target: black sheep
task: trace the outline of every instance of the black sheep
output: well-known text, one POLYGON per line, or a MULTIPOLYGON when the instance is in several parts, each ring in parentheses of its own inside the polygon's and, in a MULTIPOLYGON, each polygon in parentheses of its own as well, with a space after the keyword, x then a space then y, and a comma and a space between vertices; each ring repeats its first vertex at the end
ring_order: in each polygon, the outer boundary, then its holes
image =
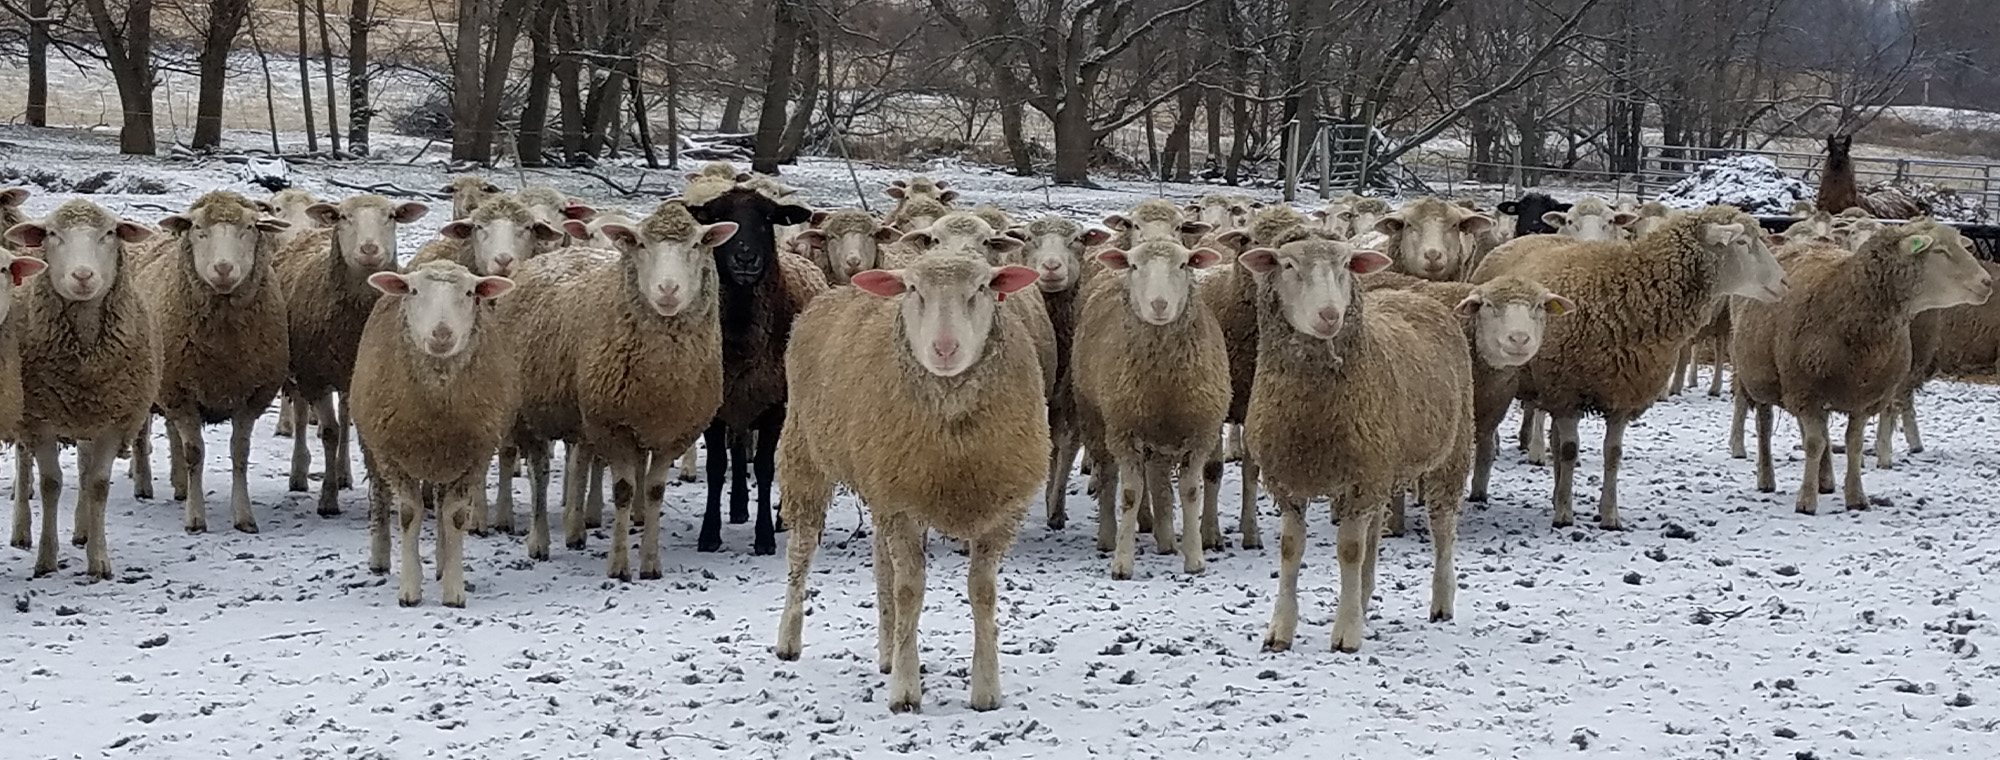
POLYGON ((1507 201, 1499 204, 1498 209, 1501 213, 1516 216, 1515 237, 1535 234, 1553 234, 1558 231, 1543 220, 1543 215, 1551 211, 1570 211, 1571 204, 1557 201, 1545 194, 1537 192, 1526 193, 1519 201, 1507 201))

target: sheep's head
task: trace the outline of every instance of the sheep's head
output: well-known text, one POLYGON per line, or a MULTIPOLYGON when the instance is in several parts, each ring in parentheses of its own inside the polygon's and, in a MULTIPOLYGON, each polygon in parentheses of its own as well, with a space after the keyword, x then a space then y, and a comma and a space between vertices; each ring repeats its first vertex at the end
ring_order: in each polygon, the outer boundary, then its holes
POLYGON ((1718 260, 1716 278, 1717 296, 1732 295, 1768 302, 1782 298, 1789 290, 1784 271, 1769 247, 1756 220, 1733 207, 1712 206, 1682 219, 1682 223, 1693 226, 1702 243, 1718 260))
POLYGON ((307 212, 319 225, 332 228, 332 234, 340 252, 349 268, 362 271, 382 271, 396 266, 396 226, 416 222, 428 213, 428 205, 416 202, 394 203, 381 195, 364 194, 350 197, 336 204, 320 203, 308 207, 307 212))
POLYGON ((714 249, 728 241, 740 229, 736 223, 726 221, 707 225, 700 225, 682 204, 670 200, 663 203, 646 219, 636 223, 609 222, 601 226, 599 232, 610 239, 626 261, 634 294, 660 316, 673 317, 686 312, 699 313, 716 289, 714 249))
POLYGON ((502 194, 504 190, 491 182, 479 177, 467 175, 456 178, 439 190, 439 194, 450 197, 453 202, 453 218, 458 219, 466 218, 488 197, 502 194))
POLYGON ((1097 253, 1097 260, 1110 270, 1119 272, 1126 295, 1126 301, 1136 317, 1145 323, 1162 326, 1174 323, 1187 313, 1189 303, 1195 298, 1193 270, 1209 268, 1220 260, 1220 253, 1208 248, 1189 249, 1174 242, 1154 241, 1132 246, 1129 250, 1107 249, 1097 253))
POLYGON ((1555 227, 1558 233, 1583 241, 1611 241, 1627 239, 1630 235, 1630 226, 1640 218, 1636 213, 1614 209, 1599 198, 1584 198, 1571 206, 1567 211, 1547 211, 1542 218, 1545 224, 1555 227))
POLYGON ((515 287, 511 280, 495 276, 477 276, 454 261, 433 261, 420 265, 407 274, 392 271, 378 272, 368 277, 368 283, 384 294, 402 299, 399 309, 403 318, 406 339, 426 355, 439 359, 448 359, 461 353, 471 342, 482 302, 500 297, 515 287))
POLYGON ((959 196, 958 191, 950 190, 948 181, 935 180, 922 176, 914 176, 907 180, 897 180, 884 190, 885 194, 901 202, 906 202, 926 197, 947 205, 953 203, 959 196))
MULTIPOLYGON (((0 189, 0 233, 20 222, 27 221, 27 217, 21 208, 31 192, 23 188, 0 189)), ((3 237, 0 237, 0 249, 12 250, 14 245, 3 237)))
POLYGON ((1455 307, 1456 314, 1473 322, 1474 346, 1481 360, 1490 367, 1510 367, 1525 364, 1536 355, 1541 345, 1547 317, 1564 315, 1576 311, 1576 303, 1565 297, 1551 292, 1538 283, 1513 276, 1502 276, 1481 284, 1455 307))
POLYGON ((1649 201, 1639 207, 1638 218, 1630 227, 1631 234, 1634 239, 1642 238, 1653 233, 1674 217, 1675 212, 1659 201, 1649 201))
POLYGON ((1127 213, 1107 216, 1103 221, 1104 226, 1113 231, 1117 244, 1129 247, 1145 242, 1160 241, 1177 242, 1183 245, 1191 245, 1214 228, 1206 222, 1185 219, 1182 209, 1163 199, 1151 199, 1140 203, 1127 213))
POLYGON ((1859 255, 1897 256, 1921 268, 1921 279, 1910 307, 1912 313, 1967 304, 1984 304, 1993 294, 1992 277, 1971 253, 1957 229, 1926 219, 1919 219, 1894 229, 1876 233, 1859 255))
POLYGON ((280 219, 262 216, 255 203, 234 192, 214 191, 199 197, 185 214, 169 216, 161 220, 160 226, 182 241, 181 249, 189 259, 183 264, 189 266, 196 277, 218 294, 227 295, 252 282, 264 272, 274 245, 268 238, 284 231, 290 224, 280 219))
POLYGON ((1515 235, 1518 237, 1533 234, 1553 234, 1557 232, 1557 226, 1546 223, 1547 214, 1554 212, 1566 212, 1572 209, 1572 204, 1557 201, 1548 195, 1539 192, 1526 194, 1518 200, 1501 202, 1497 207, 1499 213, 1514 216, 1516 220, 1515 235))
POLYGON ((154 234, 153 230, 136 222, 122 219, 95 203, 80 198, 65 202, 42 220, 19 223, 6 231, 6 237, 15 244, 28 248, 39 248, 49 274, 51 286, 59 296, 71 301, 82 302, 94 301, 110 291, 119 280, 125 244, 143 241, 154 234))
POLYGON ((14 290, 27 278, 42 272, 48 266, 44 261, 31 257, 14 255, 4 250, 0 250, 0 264, 11 279, 7 282, 0 282, 0 322, 4 322, 10 311, 14 290))
POLYGON ((776 265, 777 252, 774 227, 798 224, 810 220, 811 211, 803 206, 777 202, 762 194, 746 188, 734 188, 700 205, 687 204, 692 217, 702 224, 734 223, 737 231, 715 248, 717 262, 728 283, 738 287, 752 287, 762 282, 768 270, 776 265))
POLYGON ((917 196, 898 206, 892 213, 893 225, 905 230, 918 230, 933 226, 938 220, 951 213, 951 208, 936 199, 926 196, 917 196))
POLYGON ((795 239, 823 252, 830 267, 833 284, 840 285, 849 284, 854 274, 875 267, 878 261, 880 244, 896 241, 902 234, 893 228, 878 223, 872 215, 859 209, 844 209, 828 214, 818 228, 800 232, 795 239))
POLYGON ((1191 204, 1186 211, 1197 221, 1209 224, 1211 229, 1233 229, 1240 228, 1251 213, 1247 203, 1243 202, 1239 196, 1223 194, 1209 194, 1201 197, 1195 204, 1191 204))
POLYGON ((1436 198, 1425 197, 1379 219, 1374 229, 1390 239, 1393 254, 1405 272, 1428 279, 1447 280, 1458 277, 1469 255, 1466 236, 1479 234, 1491 228, 1492 222, 1490 218, 1436 198))
POLYGON ((561 224, 565 220, 574 219, 588 222, 597 214, 596 209, 580 202, 552 188, 542 185, 524 187, 514 195, 517 201, 552 226, 561 224))
POLYGON ((947 254, 926 254, 903 270, 865 270, 852 277, 855 287, 881 297, 899 297, 899 327, 911 356, 928 372, 939 377, 954 377, 967 371, 980 361, 993 330, 999 299, 1037 281, 1034 270, 1014 265, 995 267, 974 256, 947 254))
POLYGON ((616 250, 616 243, 602 232, 604 226, 611 224, 635 225, 638 221, 621 209, 602 210, 589 221, 573 220, 565 220, 561 224, 564 233, 573 240, 585 243, 593 247, 610 250, 616 250))
POLYGON ((1076 286, 1081 278, 1081 261, 1088 247, 1102 244, 1110 239, 1110 233, 1102 228, 1086 227, 1073 221, 1056 216, 1045 216, 1030 223, 1027 228, 1028 240, 1018 259, 1039 273, 1038 286, 1043 292, 1052 293, 1066 291, 1076 286))
POLYGON ((1016 262, 1015 256, 1023 247, 1023 241, 1016 237, 997 232, 977 215, 961 212, 953 212, 942 217, 933 225, 903 235, 898 242, 915 246, 924 251, 948 251, 978 256, 995 266, 1016 262))
POLYGON ((1880 221, 1869 217, 1840 217, 1829 223, 1829 236, 1832 242, 1850 251, 1859 251, 1871 237, 1880 232, 1885 227, 1880 221))
POLYGON ((265 204, 267 214, 285 222, 288 227, 273 234, 274 244, 281 248, 306 232, 321 226, 306 210, 320 200, 306 191, 293 188, 277 192, 265 204))
POLYGON ((463 242, 471 250, 476 268, 483 275, 507 276, 514 264, 532 257, 542 250, 543 245, 561 239, 565 234, 550 223, 539 213, 513 195, 501 195, 486 199, 470 218, 451 221, 440 230, 442 237, 463 242))
POLYGON ((1286 320, 1297 332, 1319 339, 1332 339, 1345 328, 1350 313, 1358 304, 1361 290, 1356 276, 1382 270, 1390 264, 1390 258, 1372 251, 1356 250, 1345 242, 1328 240, 1301 240, 1275 248, 1254 248, 1240 255, 1238 261, 1255 276, 1261 289, 1275 296, 1286 320))

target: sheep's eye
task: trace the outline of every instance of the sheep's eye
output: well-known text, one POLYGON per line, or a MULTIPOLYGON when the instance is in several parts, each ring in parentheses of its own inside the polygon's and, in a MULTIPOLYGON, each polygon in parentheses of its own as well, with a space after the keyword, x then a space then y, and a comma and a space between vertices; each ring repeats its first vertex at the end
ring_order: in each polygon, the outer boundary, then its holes
POLYGON ((1287 260, 1281 262, 1282 268, 1286 270, 1291 270, 1295 269, 1295 264, 1291 261, 1287 260))

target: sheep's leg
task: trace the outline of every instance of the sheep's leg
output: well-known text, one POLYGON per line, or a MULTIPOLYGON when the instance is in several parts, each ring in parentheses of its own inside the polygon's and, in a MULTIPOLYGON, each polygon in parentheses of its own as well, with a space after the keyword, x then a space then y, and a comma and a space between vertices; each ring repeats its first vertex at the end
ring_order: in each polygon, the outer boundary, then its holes
POLYGON ((1118 496, 1119 510, 1116 548, 1113 558, 1111 573, 1113 580, 1128 580, 1132 578, 1135 559, 1139 513, 1144 506, 1143 501, 1147 487, 1146 468, 1138 458, 1124 455, 1117 458, 1118 496))
POLYGON ((379 575, 387 574, 390 569, 391 537, 391 514, 398 509, 398 495, 386 474, 379 468, 370 449, 365 445, 361 447, 364 466, 371 475, 369 485, 369 505, 370 555, 369 568, 372 573, 379 575))
MULTIPOLYGON (((308 476, 311 460, 306 437, 301 430, 293 439, 293 449, 290 466, 288 490, 292 492, 305 492, 309 491, 308 476)), ((309 401, 299 394, 291 394, 287 402, 294 411, 295 417, 304 417, 309 401)))
POLYGON ((696 471, 698 464, 698 452, 700 448, 692 443, 680 458, 678 477, 680 481, 688 483, 697 482, 699 476, 696 471))
POLYGON ((632 527, 632 520, 644 474, 644 452, 631 446, 615 444, 599 449, 607 454, 613 479, 612 496, 614 515, 607 569, 607 576, 626 582, 632 581, 629 535, 632 527))
POLYGON ((1242 543, 1243 549, 1259 549, 1263 548, 1258 522, 1257 497, 1260 468, 1246 449, 1241 460, 1241 511, 1239 527, 1243 535, 1242 543))
POLYGON ((1243 429, 1241 423, 1231 423, 1225 422, 1222 431, 1221 458, 1226 462, 1236 461, 1243 456, 1244 448, 1242 440, 1243 429))
POLYGON ((1052 530, 1064 530, 1067 522, 1066 492, 1070 474, 1077 452, 1072 433, 1068 431, 1052 429, 1052 438, 1048 476, 1045 492, 1045 510, 1047 527, 1052 530))
POLYGON ((1179 536, 1179 549, 1184 562, 1184 573, 1199 574, 1205 572, 1205 559, 1204 555, 1206 527, 1212 521, 1213 511, 1203 512, 1204 497, 1200 490, 1202 481, 1198 476, 1194 458, 1189 456, 1182 459, 1176 466, 1175 483, 1180 508, 1181 528, 1179 536))
POLYGON ((231 504, 234 526, 241 533, 259 533, 259 527, 255 518, 249 493, 248 476, 248 461, 251 449, 251 441, 258 414, 241 413, 232 418, 230 451, 231 459, 231 504))
POLYGON ((1497 454, 1498 419, 1488 423, 1483 422, 1476 425, 1474 433, 1474 460, 1469 489, 1466 499, 1477 502, 1485 502, 1489 497, 1490 476, 1494 460, 1497 454))
MULTIPOLYGON (((514 493, 515 472, 520 466, 521 453, 515 444, 504 444, 498 447, 495 486, 495 492, 491 502, 492 512, 489 518, 482 509, 472 516, 469 531, 476 535, 486 535, 489 529, 504 533, 513 533, 514 493)), ((533 467, 531 462, 529 467, 531 488, 533 488, 533 467)))
POLYGON ((1845 505, 1848 510, 1865 510, 1869 506, 1862 482, 1862 442, 1865 436, 1868 419, 1866 414, 1850 415, 1846 436, 1847 451, 1846 456, 1846 469, 1844 481, 1844 495, 1845 505))
POLYGON ((1574 524, 1573 507, 1574 472, 1577 464, 1578 445, 1577 420, 1573 415, 1552 417, 1549 434, 1557 451, 1554 484, 1554 527, 1568 527, 1574 524))
POLYGON ((35 578, 55 573, 58 569, 58 541, 59 506, 63 483, 60 459, 60 443, 51 435, 47 440, 37 444, 34 451, 40 473, 39 481, 42 505, 42 523, 40 527, 40 543, 33 572, 35 578))
POLYGON ((1340 571, 1341 591, 1333 630, 1332 647, 1335 651, 1353 653, 1361 646, 1368 600, 1366 559, 1372 539, 1379 540, 1380 527, 1370 515, 1370 511, 1378 511, 1388 495, 1376 493, 1335 494, 1334 505, 1339 518, 1337 545, 1337 555, 1340 571))
MULTIPOLYGON (((988 535, 970 541, 970 563, 968 579, 968 592, 973 612, 974 638, 971 679, 971 707, 978 712, 998 709, 1001 703, 1001 690, 999 680, 997 630, 997 577, 1000 564, 1011 542, 1011 528, 999 531, 999 535, 988 535)), ((1195 482, 1191 468, 1184 468, 1190 485, 1195 482)))
MULTIPOLYGON (((529 537, 527 543, 527 552, 530 560, 545 561, 550 558, 550 532, 548 510, 547 484, 551 476, 552 464, 548 442, 540 442, 524 450, 517 447, 513 453, 517 459, 525 452, 531 490, 530 501, 529 537)), ((571 482, 575 480, 575 446, 570 446, 569 466, 565 479, 565 495, 571 490, 571 482)), ((566 497, 564 517, 567 540, 573 537, 568 534, 575 518, 569 502, 566 497)), ((506 473, 512 462, 502 460, 500 467, 503 481, 512 480, 506 473)))
POLYGON ((1831 494, 1835 492, 1837 486, 1833 475, 1833 450, 1830 444, 1831 437, 1830 414, 1828 422, 1822 423, 1827 431, 1826 436, 1829 443, 1827 454, 1819 460, 1818 491, 1821 494, 1831 494))
POLYGON ((587 485, 583 503, 584 524, 586 528, 597 529, 603 527, 603 508, 605 504, 603 489, 604 478, 608 471, 608 466, 603 459, 593 453, 586 461, 588 468, 586 477, 587 485))
POLYGON ((1545 466, 1548 462, 1548 437, 1545 433, 1551 421, 1551 416, 1537 408, 1533 408, 1528 413, 1532 419, 1529 431, 1530 438, 1525 459, 1527 463, 1533 466, 1545 466))
MULTIPOLYGON (((833 485, 799 456, 788 452, 778 460, 784 486, 780 493, 784 511, 793 519, 787 547, 788 568, 786 597, 775 651, 780 660, 795 661, 801 656, 806 582, 823 533, 826 508, 833 495, 833 485)), ((875 551, 874 572, 877 579, 878 637, 881 669, 887 674, 890 664, 890 651, 886 646, 893 603, 883 584, 889 558, 884 547, 884 534, 879 510, 869 510, 874 513, 875 551)))
POLYGON ((1142 484, 1141 493, 1141 505, 1137 520, 1138 531, 1142 534, 1151 535, 1155 533, 1157 520, 1159 513, 1149 483, 1142 484))
POLYGON ((1898 421, 1899 412, 1893 402, 1880 412, 1876 419, 1877 423, 1875 438, 1875 446, 1876 464, 1879 469, 1894 469, 1894 437, 1898 421))
POLYGON ((278 416, 275 428, 275 435, 282 438, 294 438, 296 423, 296 413, 292 404, 291 393, 281 393, 278 402, 278 416))
POLYGON ((1599 505, 1599 523, 1601 528, 1607 530, 1622 530, 1623 526, 1618 510, 1617 488, 1618 474, 1622 458, 1622 439, 1630 418, 1615 414, 1607 416, 1603 455, 1603 472, 1599 505))
POLYGON ((170 464, 185 488, 185 494, 177 493, 177 498, 185 498, 185 530, 190 534, 207 532, 204 477, 205 442, 200 430, 200 419, 191 415, 181 415, 167 420, 168 431, 187 431, 191 434, 170 435, 171 450, 179 453, 170 464))
POLYGON ((721 514, 730 457, 728 428, 719 420, 714 420, 703 435, 708 453, 707 470, 708 480, 707 506, 697 544, 698 552, 715 552, 721 549, 721 514))
POLYGON ((33 516, 31 493, 34 475, 33 453, 24 441, 14 444, 15 462, 15 477, 13 481, 13 498, 14 502, 13 527, 9 545, 18 549, 33 549, 33 516))
POLYGON ((730 458, 729 524, 743 524, 750 521, 749 506, 750 493, 748 484, 753 450, 748 439, 749 430, 733 431, 729 438, 730 458))
POLYGON ((1094 496, 1097 503, 1098 521, 1097 547, 1100 552, 1113 553, 1121 535, 1122 514, 1117 503, 1121 485, 1118 481, 1118 471, 1115 464, 1103 461, 1093 454, 1085 459, 1095 463, 1095 465, 1103 480, 1094 496))
MULTIPOLYGON (((422 563, 418 544, 424 519, 424 511, 417 481, 399 478, 393 487, 398 514, 400 531, 399 589, 398 600, 400 606, 409 607, 420 605, 422 601, 422 563)), ((321 418, 328 423, 321 425, 322 437, 328 429, 336 428, 333 414, 327 413, 321 418)))
POLYGON ((1816 514, 1817 498, 1820 488, 1821 461, 1828 456, 1828 444, 1827 423, 1825 413, 1802 409, 1797 416, 1804 442, 1805 454, 1804 470, 1795 508, 1797 512, 1804 514, 1816 514))
MULTIPOLYGON (((167 424, 165 428, 168 446, 170 484, 175 501, 188 499, 187 465, 184 461, 186 451, 182 439, 187 430, 192 430, 196 436, 200 435, 199 419, 188 417, 189 422, 182 425, 167 424)), ((150 455, 146 464, 150 479, 150 455)), ((150 453, 150 439, 147 449, 150 453)))
POLYGON ((873 520, 872 561, 873 573, 876 584, 876 596, 878 615, 878 671, 884 675, 889 675, 893 669, 895 651, 893 634, 896 608, 894 592, 894 561, 888 541, 888 534, 882 527, 882 521, 878 518, 873 520))
POLYGON ((1918 419, 1914 402, 1914 388, 1905 392, 1898 407, 1902 417, 1902 422, 1908 453, 1913 454, 1921 453, 1924 449, 1918 423, 1918 419))
POLYGON ((1307 500, 1273 492, 1273 496, 1279 507, 1282 518, 1280 541, 1280 560, 1279 583, 1271 621, 1263 646, 1264 651, 1276 652, 1289 650, 1294 642, 1298 620, 1297 597, 1298 576, 1301 564, 1306 530, 1304 511, 1307 505, 1307 500))
POLYGON ((1456 535, 1462 507, 1459 495, 1451 484, 1457 479, 1447 472, 1440 477, 1427 477, 1421 495, 1426 508, 1434 554, 1433 576, 1431 593, 1430 622, 1440 622, 1452 620, 1454 616, 1456 587, 1455 554, 1456 535))
POLYGON ((1153 531, 1156 553, 1160 555, 1169 555, 1176 552, 1176 527, 1183 533, 1198 531, 1198 519, 1193 523, 1176 526, 1174 485, 1172 479, 1173 469, 1166 461, 1154 459, 1146 463, 1146 491, 1150 509, 1153 515, 1153 531))
POLYGON ((1365 621, 1366 608, 1372 605, 1375 590, 1377 563, 1381 538, 1383 537, 1386 518, 1384 510, 1377 508, 1364 513, 1365 523, 1369 528, 1364 532, 1365 544, 1362 567, 1362 591, 1361 598, 1364 604, 1363 615, 1365 621))
POLYGON ((1712 359, 1710 383, 1707 393, 1710 397, 1720 397, 1723 386, 1723 368, 1729 352, 1729 339, 1727 335, 1715 337, 1712 347, 1712 359))
POLYGON ((893 713, 921 712, 922 688, 918 627, 926 585, 925 548, 927 530, 907 516, 892 513, 881 527, 886 530, 894 567, 895 605, 894 654, 890 677, 889 707, 893 713))
POLYGON ((775 456, 786 410, 780 404, 765 412, 760 422, 755 448, 754 471, 757 482, 757 512, 753 535, 753 556, 766 556, 776 554, 775 531, 782 530, 781 515, 774 519, 771 491, 775 478, 775 456))
POLYGON ((1731 458, 1742 459, 1747 456, 1744 446, 1744 424, 1747 413, 1751 406, 1751 402, 1739 387, 1732 395, 1732 420, 1729 433, 1729 450, 1731 458))
MULTIPOLYGON (((573 550, 583 550, 587 544, 584 497, 586 472, 595 469, 595 454, 587 445, 576 442, 566 442, 562 504, 566 547, 573 550)), ((529 546, 531 558, 547 558, 550 540, 547 498, 543 496, 538 503, 531 499, 532 510, 529 546), (540 557, 534 555, 539 549, 540 557)), ((531 470, 537 466, 536 457, 542 460, 541 468, 552 467, 550 441, 541 441, 534 445, 528 457, 528 464, 531 470)))
MULTIPOLYGON (((320 426, 319 437, 323 447, 325 470, 320 487, 318 514, 323 517, 332 517, 341 514, 338 498, 339 484, 337 452, 345 446, 343 427, 339 424, 332 395, 328 394, 314 400, 314 406, 319 412, 325 423, 320 426)), ((412 509, 420 508, 421 503, 416 500, 419 496, 412 485, 412 509)))
MULTIPOLYGON (((1756 487, 1759 492, 1772 493, 1776 491, 1774 466, 1772 462, 1771 445, 1773 422, 1773 408, 1766 404, 1756 404, 1757 464, 1756 487)), ((1737 394, 1739 398, 1743 398, 1742 394, 1737 394)))
POLYGON ((1525 399, 1520 399, 1517 404, 1520 415, 1520 422, 1517 434, 1517 449, 1524 453, 1528 452, 1534 433, 1536 409, 1532 403, 1525 399))
POLYGON ((1406 519, 1407 505, 1407 494, 1403 489, 1399 488, 1392 493, 1386 508, 1384 518, 1385 524, 1383 532, 1392 537, 1403 537, 1407 531, 1406 519))
POLYGON ((337 420, 338 436, 338 445, 333 454, 331 468, 338 476, 338 486, 341 490, 353 487, 352 469, 350 461, 350 444, 354 436, 349 405, 349 392, 341 391, 338 396, 337 411, 332 415, 325 415, 324 419, 337 420))
POLYGON ((660 517, 669 471, 673 463, 667 452, 654 451, 640 454, 646 463, 644 480, 645 490, 645 502, 642 508, 648 517, 641 535, 641 579, 658 579, 663 577, 660 547, 660 517))
POLYGON ((1201 469, 1201 513, 1202 543, 1204 550, 1218 550, 1227 545, 1219 524, 1219 484, 1223 472, 1224 464, 1220 445, 1210 449, 1201 469))
POLYGON ((114 573, 109 559, 105 517, 110 487, 110 478, 115 466, 117 454, 130 441, 122 436, 78 441, 78 459, 81 484, 76 512, 76 522, 83 527, 88 539, 85 547, 87 576, 100 580, 110 580, 114 573))
POLYGON ((132 482, 133 496, 137 499, 150 500, 154 498, 154 487, 151 463, 151 443, 152 417, 149 413, 143 423, 139 433, 131 443, 131 459, 128 473, 132 482))
POLYGON ((439 527, 437 533, 438 546, 435 559, 441 570, 441 602, 445 607, 462 608, 466 606, 464 546, 473 508, 472 492, 483 487, 484 474, 491 465, 490 457, 465 478, 439 487, 439 527))

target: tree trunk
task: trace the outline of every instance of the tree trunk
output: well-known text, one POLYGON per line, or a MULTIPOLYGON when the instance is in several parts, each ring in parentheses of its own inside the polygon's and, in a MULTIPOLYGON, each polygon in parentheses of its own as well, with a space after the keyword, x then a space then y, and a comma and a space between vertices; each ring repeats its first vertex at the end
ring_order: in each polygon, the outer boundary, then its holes
POLYGON ((585 107, 587 121, 583 152, 588 157, 606 156, 615 151, 618 138, 616 132, 619 112, 621 108, 624 79, 623 73, 615 70, 606 70, 604 78, 593 90, 585 107))
POLYGON ((822 78, 821 41, 819 34, 808 24, 802 32, 797 60, 808 65, 799 84, 798 108, 791 114, 784 130, 778 153, 779 163, 788 164, 795 163, 798 155, 802 152, 807 132, 817 105, 822 78))
POLYGON ((1089 169, 1092 148, 1096 142, 1089 122, 1087 103, 1079 87, 1071 86, 1065 94, 1061 105, 1053 116, 1055 151, 1054 183, 1058 185, 1090 186, 1089 169))
POLYGON ((479 122, 483 138, 477 152, 482 163, 490 162, 494 154, 493 145, 502 131, 500 113, 506 82, 511 71, 510 66, 528 4, 526 0, 502 0, 494 20, 492 45, 484 63, 482 95, 479 106, 479 122))
POLYGON ((1219 166, 1222 153, 1221 145, 1223 122, 1222 114, 1223 100, 1220 88, 1211 88, 1206 94, 1204 109, 1206 118, 1206 164, 1211 168, 1219 166))
POLYGON ((261 43, 255 17, 251 16, 249 20, 248 36, 255 53, 259 58, 264 87, 264 98, 266 102, 269 136, 272 154, 283 152, 279 140, 279 126, 277 121, 274 92, 275 88, 269 60, 266 52, 261 43))
POLYGON ((28 39, 28 74, 26 124, 35 127, 46 127, 48 95, 47 82, 47 50, 50 39, 48 31, 49 0, 28 0, 27 9, 30 17, 28 39))
POLYGON ((555 60, 551 39, 553 21, 560 0, 542 0, 527 34, 531 42, 532 60, 526 98, 516 136, 517 161, 523 166, 544 166, 545 137, 548 125, 548 92, 552 84, 555 60))
POLYGON ((334 74, 332 68, 333 55, 325 5, 325 0, 315 0, 318 17, 318 25, 323 65, 323 74, 325 86, 329 148, 331 153, 338 155, 341 151, 338 125, 334 74))
POLYGON ((209 4, 208 24, 202 39, 202 46, 197 60, 198 80, 197 112, 190 147, 198 151, 213 151, 220 146, 224 94, 228 73, 228 59, 249 7, 248 0, 217 0, 209 4))
POLYGON ((752 163, 752 171, 774 175, 779 172, 780 149, 786 124, 786 109, 794 81, 795 62, 803 27, 806 22, 805 14, 798 4, 804 0, 776 0, 772 3, 774 28, 752 163))
POLYGON ((318 137, 316 129, 312 97, 313 87, 309 69, 310 49, 308 38, 308 14, 306 0, 296 0, 297 52, 300 78, 301 112, 305 121, 308 151, 318 153, 318 137))
POLYGON ((1202 93, 1200 89, 1187 86, 1178 96, 1175 119, 1166 142, 1166 155, 1161 179, 1170 181, 1187 182, 1192 180, 1191 153, 1191 134, 1196 110, 1199 105, 1202 93))
POLYGON ((150 58, 153 0, 131 0, 125 9, 122 29, 115 23, 104 0, 85 0, 86 7, 91 16, 108 59, 119 92, 122 114, 120 153, 131 155, 152 155, 156 153, 152 95, 154 80, 150 58))
POLYGON ((371 134, 370 123, 375 113, 371 99, 369 39, 372 25, 370 0, 350 0, 348 67, 349 127, 348 138, 350 152, 357 156, 367 156, 370 150, 371 134))
POLYGON ((665 0, 663 7, 665 40, 663 45, 667 59, 665 104, 667 115, 665 141, 668 147, 668 168, 679 169, 680 136, 679 123, 679 76, 676 58, 675 11, 678 5, 677 0, 665 0))
POLYGON ((638 141, 649 168, 658 169, 660 166, 653 142, 647 109, 644 98, 641 78, 635 73, 628 73, 630 84, 630 103, 638 135, 638 141))
POLYGON ((480 47, 482 27, 479 0, 460 0, 456 16, 455 48, 452 52, 452 130, 453 136, 452 159, 456 161, 480 161, 483 147, 489 144, 486 124, 480 121, 483 86, 480 47))
POLYGON ((1018 93, 1004 93, 1010 100, 1001 107, 1003 137, 1013 166, 1013 173, 1018 176, 1033 176, 1034 170, 1029 145, 1023 134, 1024 108, 1018 97, 1018 93))
POLYGON ((719 132, 732 134, 741 132, 741 116, 747 96, 747 89, 739 83, 735 83, 726 98, 723 111, 718 129, 719 132))
MULTIPOLYGON (((574 56, 564 54, 556 56, 554 68, 562 127, 562 144, 565 163, 570 166, 581 165, 586 128, 581 78, 583 67, 574 56)), ((576 41, 573 29, 574 20, 572 8, 561 8, 556 15, 551 30, 556 49, 564 51, 574 49, 576 41)))

